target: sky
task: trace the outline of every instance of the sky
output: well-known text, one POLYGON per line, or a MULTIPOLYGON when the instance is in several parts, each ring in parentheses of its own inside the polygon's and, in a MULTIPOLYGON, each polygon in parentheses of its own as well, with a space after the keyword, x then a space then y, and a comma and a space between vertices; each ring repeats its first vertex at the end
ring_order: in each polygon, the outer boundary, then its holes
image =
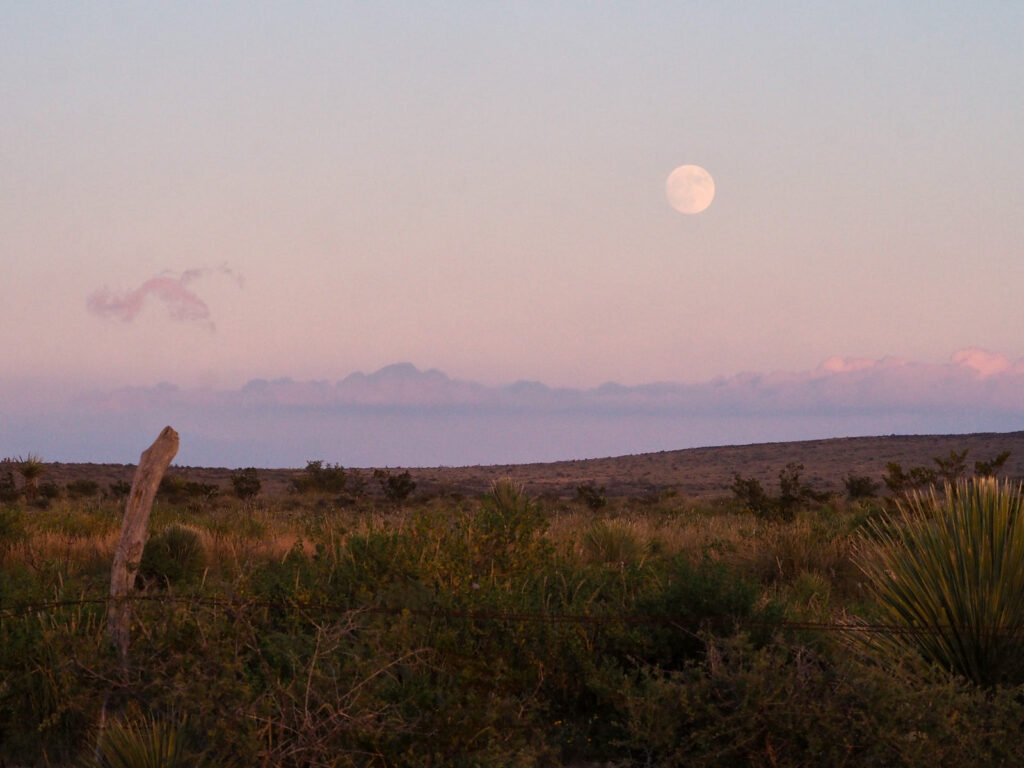
MULTIPOLYGON (((927 392, 968 371, 979 389, 1013 377, 1024 352, 1024 216, 1024 46, 1024 5, 1002 2, 326 3, 0 2, 0 455, 37 451, 56 459, 105 458, 142 449, 89 438, 99 416, 85 404, 143 390, 241 394, 250 381, 337 382, 404 363, 500 393, 519 380, 584 394, 612 381, 631 389, 662 381, 699 388, 730 381, 848 377, 850 365, 886 377, 900 360, 908 392, 927 392), (683 163, 701 165, 714 177, 716 197, 702 214, 682 215, 666 199, 665 178, 683 163), (965 356, 997 366, 995 375, 964 364, 965 356)), ((241 421, 229 419, 192 454, 223 464, 299 460, 318 447, 341 462, 527 460, 559 450, 593 455, 751 439, 785 439, 787 421, 776 411, 756 430, 732 411, 703 414, 655 440, 665 419, 586 428, 533 411, 537 431, 579 432, 574 442, 522 439, 504 453, 484 438, 509 435, 480 421, 478 439, 457 435, 465 414, 413 430, 403 418, 366 416, 360 446, 328 441, 312 422, 285 418, 265 402, 260 413, 291 453, 259 453, 238 439, 241 421), (447 448, 428 437, 439 427, 453 432, 447 448)), ((800 417, 809 438, 892 425, 928 431, 950 427, 942 416, 917 407, 915 421, 885 421, 887 402, 862 401, 863 421, 838 420, 830 400, 800 417)), ((977 391, 956 384, 959 430, 1024 427, 1024 408, 1009 395, 996 416, 969 418, 977 391)), ((196 395, 188 413, 123 404, 140 437, 166 417, 203 424, 196 395)))

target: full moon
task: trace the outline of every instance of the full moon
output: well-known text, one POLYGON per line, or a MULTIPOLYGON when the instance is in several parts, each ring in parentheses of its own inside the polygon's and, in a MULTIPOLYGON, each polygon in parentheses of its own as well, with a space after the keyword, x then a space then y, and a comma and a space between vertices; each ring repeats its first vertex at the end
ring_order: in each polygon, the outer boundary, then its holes
POLYGON ((697 214, 708 208, 715 196, 715 186, 713 178, 704 168, 696 165, 684 165, 676 168, 671 172, 666 181, 666 193, 669 203, 677 210, 686 214, 697 214))

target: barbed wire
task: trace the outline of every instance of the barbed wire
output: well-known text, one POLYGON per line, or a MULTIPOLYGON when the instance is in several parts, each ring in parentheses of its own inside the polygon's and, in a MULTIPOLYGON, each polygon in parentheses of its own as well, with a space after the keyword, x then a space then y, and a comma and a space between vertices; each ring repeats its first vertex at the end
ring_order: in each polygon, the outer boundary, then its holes
MULTIPOLYGON (((847 622, 828 622, 754 619, 727 615, 706 617, 678 614, 582 614, 559 612, 506 612, 494 610, 450 609, 441 607, 373 606, 354 607, 348 604, 327 601, 279 600, 210 597, 195 595, 152 595, 138 594, 120 598, 128 602, 196 605, 215 610, 238 611, 258 609, 281 610, 296 610, 307 613, 334 613, 344 615, 414 616, 428 618, 494 623, 522 623, 600 625, 663 625, 685 630, 698 630, 713 625, 729 624, 738 628, 868 634, 913 635, 945 634, 952 632, 993 636, 1024 636, 1024 627, 973 627, 961 625, 912 626, 888 623, 875 623, 858 620, 847 622)), ((113 600, 109 597, 86 597, 31 603, 0 610, 0 621, 22 618, 27 615, 83 606, 105 606, 113 600)))

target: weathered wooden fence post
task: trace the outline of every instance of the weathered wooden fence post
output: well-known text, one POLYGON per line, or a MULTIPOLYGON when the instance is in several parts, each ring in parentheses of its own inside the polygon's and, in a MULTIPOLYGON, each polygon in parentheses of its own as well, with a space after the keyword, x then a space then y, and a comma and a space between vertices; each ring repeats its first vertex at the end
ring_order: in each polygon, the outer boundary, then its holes
POLYGON ((112 567, 110 597, 107 620, 108 633, 118 648, 122 665, 127 664, 131 613, 128 595, 134 584, 148 532, 148 522, 154 498, 163 475, 177 452, 179 444, 179 435, 169 426, 164 428, 152 445, 142 453, 133 481, 126 505, 120 537, 115 553, 112 567))

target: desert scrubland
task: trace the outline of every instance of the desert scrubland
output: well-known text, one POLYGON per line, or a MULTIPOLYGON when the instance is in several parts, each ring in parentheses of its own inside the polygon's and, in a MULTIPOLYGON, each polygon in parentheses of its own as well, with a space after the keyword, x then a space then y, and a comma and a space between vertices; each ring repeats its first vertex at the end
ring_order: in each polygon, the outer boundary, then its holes
POLYGON ((1024 624, 1024 530, 1017 487, 1024 459, 1024 433, 871 438, 702 449, 580 462, 502 467, 353 470, 317 460, 291 470, 171 468, 158 494, 132 603, 131 647, 123 663, 107 635, 105 622, 111 563, 133 467, 48 464, 31 457, 0 462, 0 765, 523 765, 625 766, 1012 765, 1024 763, 1024 667, 1019 663, 1024 624), (103 763, 119 746, 127 761, 103 763), (146 749, 159 752, 159 762, 142 762, 146 749))

